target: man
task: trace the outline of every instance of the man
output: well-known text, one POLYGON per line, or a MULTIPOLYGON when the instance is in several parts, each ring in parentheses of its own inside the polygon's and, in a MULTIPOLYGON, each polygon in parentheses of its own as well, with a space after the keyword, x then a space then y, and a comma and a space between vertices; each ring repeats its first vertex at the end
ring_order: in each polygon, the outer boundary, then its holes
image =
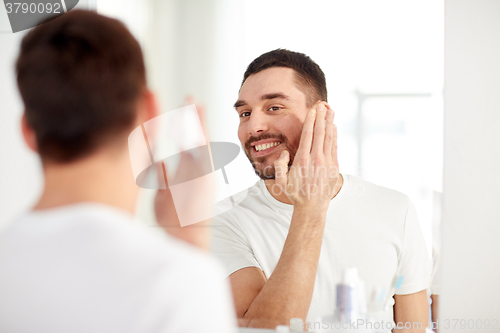
MULTIPOLYGON (((28 146, 40 155, 45 183, 41 197, 31 211, 18 219, 0 235, 0 332, 173 332, 235 332, 236 325, 228 285, 224 284, 221 270, 213 260, 200 250, 172 237, 163 237, 140 225, 133 217, 138 190, 133 178, 128 151, 128 136, 132 130, 158 114, 154 95, 147 89, 143 57, 139 44, 120 22, 91 12, 72 11, 31 30, 23 39, 16 66, 18 86, 25 108, 22 120, 23 135, 28 146)), ((169 199, 159 211, 166 216, 165 210, 174 210, 170 194, 163 192, 159 197, 169 199)), ((192 243, 200 245, 205 242, 190 230, 192 243)), ((169 225, 179 223, 175 220, 163 221, 169 225)))
MULTIPOLYGON (((395 277, 402 276, 403 281, 394 294, 394 306, 384 319, 404 323, 421 322, 424 329, 427 325, 428 307, 426 292, 429 282, 428 256, 414 208, 405 195, 338 172, 336 127, 333 123, 334 113, 328 104, 325 77, 319 66, 304 54, 278 49, 262 55, 253 61, 247 68, 235 107, 240 119, 238 135, 248 157, 261 180, 249 190, 248 195, 238 206, 216 218, 217 228, 213 229, 213 250, 225 263, 231 284, 240 326, 273 327, 278 324, 288 324, 291 318, 301 318, 311 322, 322 316, 333 315, 335 308, 335 287, 341 280, 342 270, 357 266, 361 279, 365 282, 368 296, 378 286, 390 292, 395 277)), ((387 298, 392 301, 393 292, 387 298)))

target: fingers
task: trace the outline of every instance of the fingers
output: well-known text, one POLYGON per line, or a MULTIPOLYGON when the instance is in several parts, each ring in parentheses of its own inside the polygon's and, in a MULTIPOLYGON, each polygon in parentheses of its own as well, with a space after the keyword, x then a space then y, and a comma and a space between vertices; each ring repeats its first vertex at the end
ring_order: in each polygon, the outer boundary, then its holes
POLYGON ((200 121, 202 129, 204 133, 205 137, 206 140, 209 141, 208 138, 208 131, 207 126, 205 120, 205 109, 204 105, 197 103, 195 106, 197 111, 198 117, 200 121))
POLYGON ((332 161, 336 164, 338 164, 337 155, 337 141, 338 135, 337 128, 335 124, 333 124, 333 138, 331 152, 332 161))
POLYGON ((334 113, 332 109, 328 109, 326 116, 326 125, 324 147, 323 152, 325 156, 330 157, 332 153, 333 146, 334 140, 336 140, 335 136, 336 136, 335 126, 333 122, 334 120, 334 113))
POLYGON ((281 154, 279 158, 274 162, 275 172, 275 183, 281 186, 282 190, 286 187, 287 181, 288 167, 289 159, 289 155, 288 151, 284 150, 281 154))
POLYGON ((314 127, 314 135, 311 152, 315 154, 323 154, 323 149, 325 138, 325 119, 327 110, 323 103, 316 105, 317 113, 316 119, 314 127))
POLYGON ((309 111, 309 112, 304 123, 300 142, 299 147, 296 154, 298 156, 309 155, 311 150, 313 136, 314 130, 314 125, 316 117, 316 109, 314 108, 309 111))

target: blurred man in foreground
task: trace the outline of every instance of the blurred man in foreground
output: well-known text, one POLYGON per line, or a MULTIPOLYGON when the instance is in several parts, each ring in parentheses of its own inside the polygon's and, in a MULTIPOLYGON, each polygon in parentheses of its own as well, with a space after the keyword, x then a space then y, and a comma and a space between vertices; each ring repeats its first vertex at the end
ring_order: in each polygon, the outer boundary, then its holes
MULTIPOLYGON (((288 324, 291 318, 301 318, 309 322, 334 314, 336 294, 335 285, 342 281, 342 271, 352 267, 356 267, 369 295, 378 287, 385 288, 386 292, 381 308, 387 308, 382 331, 389 331, 388 325, 394 320, 398 323, 416 323, 421 330, 427 326, 428 308, 426 291, 430 279, 429 259, 414 207, 404 194, 372 184, 356 177, 339 173, 337 154, 337 131, 334 121, 334 113, 327 102, 326 78, 319 66, 304 54, 279 49, 264 54, 254 60, 247 68, 235 107, 240 120, 238 135, 241 143, 260 180, 250 189, 247 197, 237 206, 214 219, 218 227, 213 229, 213 250, 225 263, 232 286, 235 304, 240 326, 273 327, 278 324, 288 324), (403 279, 394 293, 395 278, 403 279)), ((359 308, 359 316, 363 319, 365 309, 359 308)))
MULTIPOLYGON (((234 332, 235 323, 228 285, 222 283, 222 273, 216 262, 203 252, 171 236, 163 237, 138 224, 133 217, 138 189, 132 175, 127 144, 128 134, 135 128, 158 114, 154 95, 147 89, 143 57, 139 44, 120 22, 90 12, 72 11, 31 30, 23 39, 16 66, 18 86, 26 110, 22 118, 22 130, 27 145, 41 157, 45 184, 40 198, 33 208, 10 225, 0 236, 0 332, 173 332, 234 332)), ((174 210, 173 202, 166 200, 162 211, 174 210)), ((191 238, 193 244, 205 244, 203 239, 191 238)), ((169 225, 178 221, 164 221, 169 225)), ((162 198, 170 198, 164 192, 162 198)))

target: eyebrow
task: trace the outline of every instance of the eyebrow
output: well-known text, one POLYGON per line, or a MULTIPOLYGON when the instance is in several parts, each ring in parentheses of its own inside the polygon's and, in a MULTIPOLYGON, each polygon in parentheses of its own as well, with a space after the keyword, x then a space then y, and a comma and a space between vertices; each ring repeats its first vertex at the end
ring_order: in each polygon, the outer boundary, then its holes
MULTIPOLYGON (((277 92, 279 93, 271 93, 263 95, 262 95, 260 99, 264 101, 264 100, 279 99, 289 100, 290 99, 287 95, 277 92)), ((237 108, 243 106, 247 104, 248 103, 243 100, 237 100, 234 105, 234 108, 237 108)))

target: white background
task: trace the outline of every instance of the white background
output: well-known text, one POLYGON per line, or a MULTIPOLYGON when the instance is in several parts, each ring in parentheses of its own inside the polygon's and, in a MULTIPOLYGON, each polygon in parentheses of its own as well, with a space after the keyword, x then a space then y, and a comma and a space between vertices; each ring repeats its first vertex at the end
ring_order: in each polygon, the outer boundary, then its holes
POLYGON ((445 126, 444 167, 442 287, 442 302, 441 319, 451 319, 449 330, 444 328, 442 332, 500 332, 500 269, 498 264, 500 256, 500 130, 500 1, 482 0, 478 1, 456 0, 446 0, 445 87, 445 126), (496 329, 485 330, 485 319, 497 319, 496 329), (454 319, 467 320, 467 329, 462 329, 460 321, 453 330, 454 319), (483 327, 479 328, 477 324, 483 322, 483 327))

